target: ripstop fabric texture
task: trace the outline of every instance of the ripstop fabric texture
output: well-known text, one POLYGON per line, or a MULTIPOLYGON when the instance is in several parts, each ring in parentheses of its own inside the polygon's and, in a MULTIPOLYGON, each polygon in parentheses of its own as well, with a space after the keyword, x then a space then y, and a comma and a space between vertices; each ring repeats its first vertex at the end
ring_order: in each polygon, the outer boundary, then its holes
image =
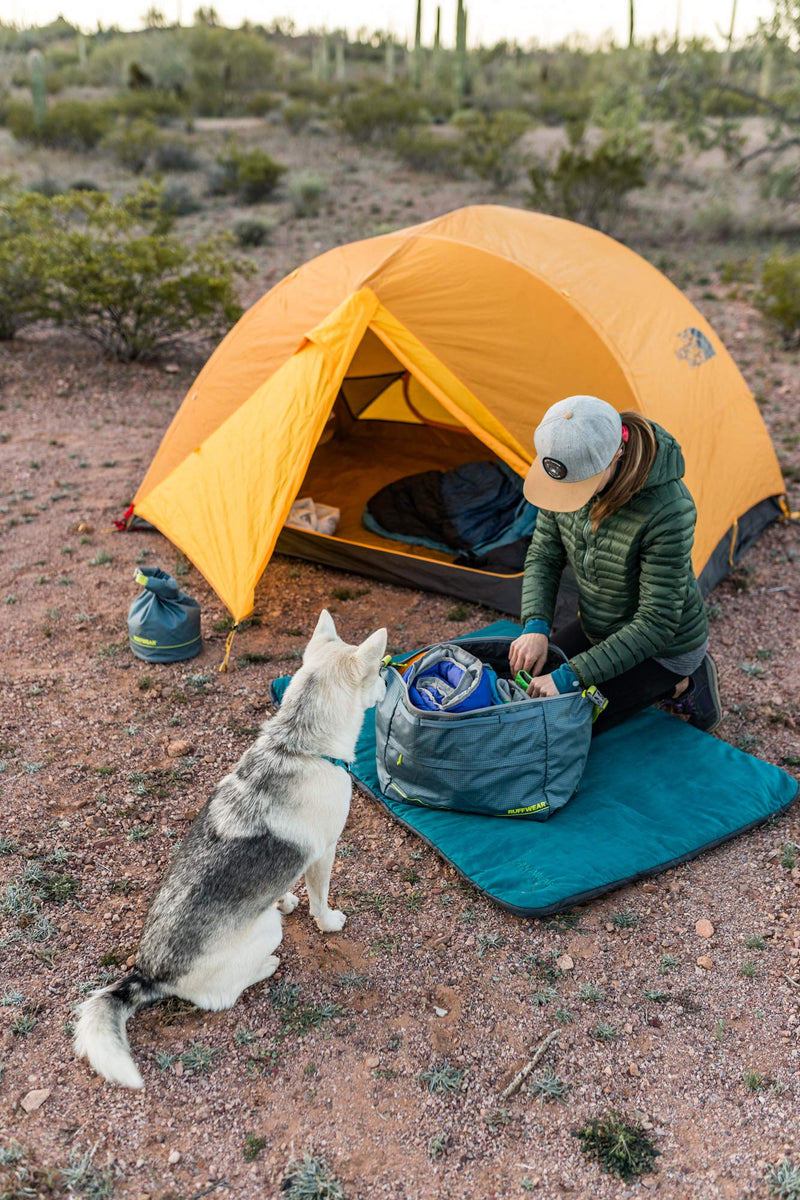
POLYGON ((465 430, 522 477, 533 460, 533 430, 550 405, 574 393, 597 395, 619 410, 634 409, 662 424, 681 443, 686 459, 686 482, 699 510, 693 562, 697 575, 736 521, 760 502, 785 492, 775 452, 752 394, 716 333, 689 300, 657 269, 628 248, 595 230, 545 214, 494 205, 464 207, 413 227, 330 250, 295 270, 246 312, 213 354, 183 400, 134 499, 135 513, 152 523, 190 558, 238 621, 252 610, 255 590, 337 400, 344 395, 351 422, 465 430))
MULTIPOLYGON (((418 835, 494 902, 522 917, 545 917, 692 858, 760 824, 787 808, 797 797, 798 783, 787 773, 690 726, 678 718, 652 708, 593 740, 578 795, 545 823, 480 816, 468 813, 418 808, 394 801, 380 792, 375 763, 376 749, 372 711, 366 714, 351 772, 355 782, 378 802, 390 816, 418 835)), ((475 635, 513 636, 520 632, 520 625, 500 620, 475 635)), ((272 696, 278 703, 290 680, 283 678, 272 683, 272 696)))

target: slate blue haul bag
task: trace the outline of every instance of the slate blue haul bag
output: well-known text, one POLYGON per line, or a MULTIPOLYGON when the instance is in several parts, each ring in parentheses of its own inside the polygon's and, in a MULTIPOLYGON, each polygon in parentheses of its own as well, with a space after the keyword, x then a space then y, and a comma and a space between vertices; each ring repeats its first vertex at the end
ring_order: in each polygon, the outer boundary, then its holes
MULTIPOLYGON (((524 698, 467 709, 459 703, 459 711, 423 709, 413 702, 416 680, 430 678, 432 665, 445 656, 465 666, 466 692, 476 692, 481 686, 481 665, 503 678, 511 675, 508 657, 513 638, 497 636, 438 644, 405 659, 391 660, 383 669, 387 692, 376 708, 376 766, 382 793, 404 803, 488 815, 544 820, 576 795, 589 753, 593 715, 606 703, 596 691, 543 698, 524 698)), ((544 673, 550 673, 566 660, 560 649, 551 645, 544 673)))
POLYGON ((128 625, 130 648, 136 656, 147 661, 165 663, 183 660, 195 656, 202 649, 200 609, 196 601, 181 591, 175 579, 159 568, 141 567, 134 572, 134 581, 145 589, 131 604, 128 617, 128 625))

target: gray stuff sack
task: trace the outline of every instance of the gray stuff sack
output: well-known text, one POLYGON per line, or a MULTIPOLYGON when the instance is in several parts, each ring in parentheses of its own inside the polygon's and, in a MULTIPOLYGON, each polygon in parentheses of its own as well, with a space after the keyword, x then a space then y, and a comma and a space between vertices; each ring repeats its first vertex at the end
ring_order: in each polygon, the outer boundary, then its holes
MULTIPOLYGON (((489 815, 544 820, 570 800, 578 790, 590 748, 593 715, 598 704, 582 694, 567 694, 546 698, 525 698, 460 713, 424 711, 411 703, 401 660, 383 668, 387 692, 375 709, 377 770, 382 792, 388 797, 410 804, 489 815)), ((510 675, 508 655, 512 637, 465 638, 459 643, 475 657, 489 664, 501 677, 510 675)), ((552 644, 545 672, 550 672, 566 661, 562 652, 552 644)))
POLYGON ((165 663, 191 658, 201 651, 200 607, 195 600, 181 591, 175 579, 158 568, 141 567, 136 569, 133 579, 145 589, 131 604, 128 616, 129 642, 134 655, 147 661, 165 663))

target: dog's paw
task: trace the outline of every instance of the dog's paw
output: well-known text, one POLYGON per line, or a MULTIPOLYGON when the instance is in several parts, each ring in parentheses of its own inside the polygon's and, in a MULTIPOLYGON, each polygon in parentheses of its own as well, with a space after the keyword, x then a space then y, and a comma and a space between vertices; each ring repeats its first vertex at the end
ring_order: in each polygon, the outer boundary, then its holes
POLYGON ((345 914, 339 910, 331 910, 329 909, 319 916, 315 916, 314 919, 319 929, 323 932, 338 932, 343 928, 346 922, 347 918, 345 914))
POLYGON ((287 892, 277 901, 277 907, 280 912, 285 915, 291 914, 297 907, 299 903, 298 897, 291 892, 287 892))

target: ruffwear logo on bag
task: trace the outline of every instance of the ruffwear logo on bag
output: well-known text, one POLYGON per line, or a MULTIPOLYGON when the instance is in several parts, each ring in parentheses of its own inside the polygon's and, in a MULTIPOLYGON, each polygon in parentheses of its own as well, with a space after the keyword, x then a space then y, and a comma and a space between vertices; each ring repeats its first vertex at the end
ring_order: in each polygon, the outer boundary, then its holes
POLYGON ((677 334, 678 346, 675 352, 677 358, 686 362, 692 368, 698 367, 714 356, 716 352, 705 334, 692 326, 677 334))

